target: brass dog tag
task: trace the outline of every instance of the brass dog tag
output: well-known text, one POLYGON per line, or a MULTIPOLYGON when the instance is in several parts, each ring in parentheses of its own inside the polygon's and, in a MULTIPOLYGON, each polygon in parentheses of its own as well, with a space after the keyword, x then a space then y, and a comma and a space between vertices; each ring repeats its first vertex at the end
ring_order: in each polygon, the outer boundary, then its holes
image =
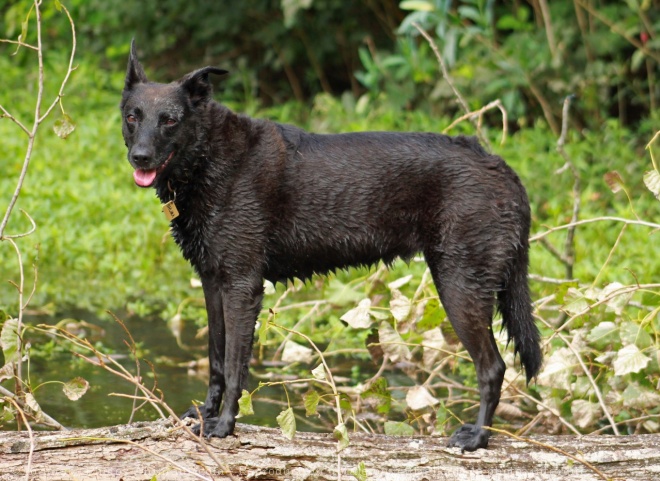
POLYGON ((168 221, 171 221, 179 216, 179 213, 173 201, 170 201, 165 204, 163 204, 162 209, 168 221))

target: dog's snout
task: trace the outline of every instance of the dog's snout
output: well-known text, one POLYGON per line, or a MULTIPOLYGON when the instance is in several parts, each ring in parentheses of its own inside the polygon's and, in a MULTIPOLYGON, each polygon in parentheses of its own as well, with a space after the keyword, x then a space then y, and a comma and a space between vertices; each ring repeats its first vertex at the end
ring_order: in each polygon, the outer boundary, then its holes
POLYGON ((131 159, 136 166, 147 167, 151 162, 153 158, 153 154, 152 150, 144 147, 139 147, 135 146, 131 154, 131 159))

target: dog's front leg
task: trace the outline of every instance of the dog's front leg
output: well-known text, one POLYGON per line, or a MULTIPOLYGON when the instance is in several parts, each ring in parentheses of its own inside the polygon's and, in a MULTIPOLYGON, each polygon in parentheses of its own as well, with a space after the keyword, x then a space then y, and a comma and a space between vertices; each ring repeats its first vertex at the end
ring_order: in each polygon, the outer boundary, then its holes
POLYGON ((198 418, 198 410, 204 420, 217 416, 225 389, 225 327, 222 297, 221 285, 215 275, 202 276, 202 283, 207 311, 209 344, 209 360, 210 376, 207 396, 204 404, 198 407, 194 406, 187 410, 181 417, 198 418))
POLYGON ((263 282, 261 278, 250 278, 235 283, 222 291, 222 303, 224 311, 225 330, 224 367, 224 400, 219 418, 205 420, 204 432, 205 436, 225 437, 233 432, 238 411, 238 401, 247 383, 249 365, 252 349, 255 325, 261 306, 263 294, 263 282))

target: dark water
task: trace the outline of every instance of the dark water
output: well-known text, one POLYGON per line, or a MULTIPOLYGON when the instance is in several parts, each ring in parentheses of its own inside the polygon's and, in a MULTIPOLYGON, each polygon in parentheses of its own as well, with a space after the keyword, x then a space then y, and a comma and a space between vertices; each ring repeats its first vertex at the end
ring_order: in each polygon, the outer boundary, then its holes
MULTIPOLYGON (((100 367, 73 356, 69 349, 64 349, 61 341, 52 342, 54 338, 29 331, 28 340, 35 350, 45 352, 33 355, 29 364, 29 378, 37 400, 45 412, 67 427, 99 427, 129 422, 133 405, 133 400, 110 395, 111 393, 134 394, 135 386, 100 367), (80 375, 90 383, 89 391, 77 401, 71 401, 64 395, 61 384, 48 381, 67 381, 80 375)), ((147 387, 152 388, 155 379, 168 405, 177 413, 183 413, 194 400, 204 401, 207 385, 206 368, 194 369, 189 366, 197 360, 206 358, 206 341, 194 339, 195 326, 186 327, 184 341, 186 348, 179 347, 173 334, 162 319, 131 317, 120 313, 118 317, 123 320, 138 347, 138 356, 153 364, 155 377, 146 361, 140 363, 141 374, 147 387)), ((40 316, 27 319, 30 324, 55 324, 66 318, 71 319, 67 327, 72 330, 82 329, 76 334, 102 346, 102 352, 111 351, 114 358, 135 375, 136 365, 125 342, 128 338, 127 334, 111 316, 99 317, 83 311, 50 318, 40 316)), ((255 415, 242 418, 241 422, 270 426, 276 425, 275 417, 286 407, 286 397, 281 389, 263 388, 254 402, 255 415)), ((144 406, 134 416, 133 421, 157 419, 159 414, 150 406, 144 406)), ((251 376, 250 391, 259 384, 255 376, 251 376)), ((93 357, 88 351, 84 356, 93 357)), ((27 373, 27 363, 23 367, 27 373)))

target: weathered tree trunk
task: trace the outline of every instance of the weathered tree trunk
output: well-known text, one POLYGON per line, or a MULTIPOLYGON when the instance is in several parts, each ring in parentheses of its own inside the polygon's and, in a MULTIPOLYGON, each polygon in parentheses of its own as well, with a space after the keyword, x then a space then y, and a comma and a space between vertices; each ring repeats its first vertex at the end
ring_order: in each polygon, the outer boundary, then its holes
POLYGON ((544 443, 579 458, 575 460, 544 447, 498 435, 492 436, 488 450, 462 454, 456 449, 445 448, 446 439, 433 437, 399 437, 351 433, 349 446, 338 455, 333 435, 298 432, 292 441, 283 438, 279 430, 239 424, 235 436, 222 440, 214 439, 208 443, 211 451, 224 467, 218 465, 197 441, 163 421, 94 429, 75 430, 63 432, 35 433, 31 441, 27 432, 0 432, 0 481, 24 480, 29 467, 29 479, 35 481, 74 480, 121 480, 126 481, 158 479, 184 481, 196 479, 218 480, 225 479, 252 480, 355 480, 351 473, 362 462, 369 480, 442 481, 513 481, 520 480, 583 481, 603 479, 632 481, 660 479, 660 435, 600 436, 534 436, 534 441, 544 443), (29 461, 31 444, 34 452, 29 461), (580 462, 589 462, 593 469, 580 462))

